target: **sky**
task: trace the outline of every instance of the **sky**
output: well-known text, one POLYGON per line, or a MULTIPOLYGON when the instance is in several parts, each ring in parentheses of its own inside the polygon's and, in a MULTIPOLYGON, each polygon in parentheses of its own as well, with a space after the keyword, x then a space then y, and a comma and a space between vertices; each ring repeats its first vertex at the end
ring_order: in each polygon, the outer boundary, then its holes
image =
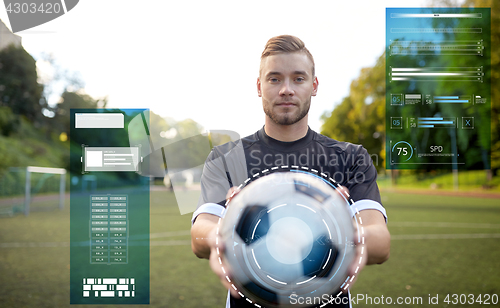
MULTIPOLYGON (((125 108, 147 108, 163 117, 171 117, 178 121, 188 118, 195 120, 207 130, 232 130, 244 137, 263 127, 264 119, 261 100, 257 95, 256 84, 261 53, 267 40, 275 35, 290 34, 300 37, 314 56, 319 83, 318 96, 313 97, 309 117, 310 128, 321 131, 321 115, 332 110, 349 92, 350 83, 358 76, 361 68, 372 66, 385 50, 385 7, 420 7, 429 5, 427 0, 341 1, 223 1, 83 0, 73 9, 64 15, 40 26, 16 33, 21 36, 23 46, 36 60, 42 76, 51 76, 50 68, 41 60, 43 54, 52 54, 59 66, 71 72, 78 72, 85 84, 84 91, 95 98, 108 96, 108 107, 125 108)), ((0 19, 10 28, 4 5, 0 10, 0 19)), ((57 102, 54 96, 50 103, 57 102)))

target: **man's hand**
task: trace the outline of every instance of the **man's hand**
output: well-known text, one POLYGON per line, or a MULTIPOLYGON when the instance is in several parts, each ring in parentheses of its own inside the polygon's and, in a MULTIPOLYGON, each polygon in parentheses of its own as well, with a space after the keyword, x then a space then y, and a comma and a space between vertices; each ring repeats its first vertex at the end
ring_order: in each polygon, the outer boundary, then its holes
POLYGON ((215 233, 216 229, 214 229, 214 236, 209 239, 211 250, 209 259, 209 263, 212 270, 219 278, 222 283, 226 289, 229 289, 233 297, 237 298, 241 297, 240 296, 237 291, 233 288, 231 283, 232 279, 230 269, 224 261, 224 252, 225 248, 220 236, 220 235, 215 233))
MULTIPOLYGON (((348 272, 349 279, 342 289, 345 294, 352 286, 357 279, 364 266, 368 264, 379 264, 384 262, 388 259, 390 250, 390 235, 386 225, 385 219, 380 211, 371 209, 367 209, 359 212, 353 220, 355 231, 353 241, 356 246, 354 258, 348 272)), ((348 189, 340 185, 336 191, 346 199, 350 196, 348 189)))
MULTIPOLYGON (((220 217, 211 214, 203 213, 196 218, 194 223, 191 228, 191 239, 192 249, 196 256, 203 258, 208 259, 211 253, 211 249, 210 242, 207 240, 214 236, 215 232, 215 228, 217 227, 220 217)), ((236 187, 231 187, 226 196, 226 198, 229 202, 240 190, 236 187)))
POLYGON ((390 236, 384 216, 380 211, 373 209, 367 209, 361 211, 356 215, 359 222, 358 225, 358 230, 361 240, 364 236, 365 249, 364 254, 366 257, 366 265, 379 264, 384 262, 389 258, 390 252, 390 236))
MULTIPOLYGON (((224 263, 223 253, 225 248, 217 231, 219 227, 219 217, 211 214, 200 214, 197 218, 191 229, 192 247, 193 251, 198 257, 209 259, 209 263, 212 270, 219 278, 221 282, 226 288, 230 290, 233 297, 239 298, 240 296, 236 290, 231 285, 230 281, 231 279, 229 267, 224 263)), ((231 187, 226 196, 228 202, 240 191, 237 187, 231 187)))
POLYGON ((364 245, 357 243, 358 239, 358 231, 356 230, 354 235, 353 244, 355 244, 355 255, 351 264, 348 271, 348 276, 351 278, 347 282, 342 289, 343 294, 348 292, 348 291, 353 285, 356 281, 361 271, 367 263, 366 251, 364 245))
POLYGON ((384 216, 377 210, 362 210, 357 215, 357 219, 358 223, 355 227, 354 243, 356 244, 356 254, 350 267, 348 275, 351 277, 346 285, 342 290, 343 292, 347 292, 347 289, 352 287, 365 265, 380 264, 384 262, 389 258, 390 250, 390 235, 386 225, 384 216))

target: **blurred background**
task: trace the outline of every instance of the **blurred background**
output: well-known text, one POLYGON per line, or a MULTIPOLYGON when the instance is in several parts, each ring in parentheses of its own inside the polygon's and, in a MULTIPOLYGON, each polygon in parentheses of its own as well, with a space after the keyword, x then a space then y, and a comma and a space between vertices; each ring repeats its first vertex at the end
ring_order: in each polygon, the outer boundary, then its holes
MULTIPOLYGON (((372 156, 378 171, 383 204, 387 208, 392 239, 391 259, 383 265, 365 268, 351 294, 367 294, 374 297, 423 297, 425 302, 429 295, 464 294, 499 294, 500 222, 500 102, 500 4, 493 0, 391 1, 312 1, 306 5, 297 1, 254 2, 245 5, 224 1, 179 3, 172 1, 82 1, 72 11, 57 19, 37 27, 12 34, 5 10, 0 11, 0 307, 61 307, 69 305, 69 188, 73 185, 84 191, 95 191, 98 187, 91 175, 75 178, 60 175, 70 168, 70 108, 150 108, 152 121, 161 137, 173 142, 212 129, 225 129, 246 137, 260 128, 264 117, 255 86, 262 49, 269 37, 287 33, 300 37, 314 56, 320 85, 317 97, 313 98, 310 116, 310 127, 332 138, 363 145, 372 156), (491 55, 491 169, 460 172, 455 175, 449 170, 385 170, 385 7, 491 7, 491 55), (39 173, 26 172, 28 166, 58 168, 39 173)), ((199 174, 175 178, 151 177, 151 305, 161 307, 224 307, 226 292, 208 268, 207 260, 198 260, 190 250, 190 215, 180 215, 171 186, 173 180, 187 187, 199 185, 199 174)))

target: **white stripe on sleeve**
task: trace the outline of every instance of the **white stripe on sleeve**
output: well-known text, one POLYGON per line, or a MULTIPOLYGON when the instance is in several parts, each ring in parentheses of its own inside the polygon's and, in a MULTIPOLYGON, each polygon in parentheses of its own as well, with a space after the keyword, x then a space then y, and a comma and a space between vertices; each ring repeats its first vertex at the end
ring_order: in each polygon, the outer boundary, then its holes
POLYGON ((193 213, 193 215, 191 221, 193 225, 195 220, 196 220, 197 216, 203 213, 206 213, 218 216, 219 217, 223 217, 225 208, 222 206, 218 204, 214 203, 206 203, 202 205, 193 213))
POLYGON ((383 214, 387 224, 387 216, 385 208, 379 203, 373 200, 365 199, 354 202, 354 204, 350 206, 352 218, 358 210, 359 211, 360 211, 368 209, 374 209, 379 211, 383 214))

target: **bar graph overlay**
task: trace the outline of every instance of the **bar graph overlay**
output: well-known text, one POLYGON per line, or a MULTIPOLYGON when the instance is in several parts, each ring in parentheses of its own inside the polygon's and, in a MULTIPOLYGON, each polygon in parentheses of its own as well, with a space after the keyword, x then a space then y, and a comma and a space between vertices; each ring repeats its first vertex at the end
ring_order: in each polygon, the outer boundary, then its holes
POLYGON ((491 78, 492 74, 491 61, 491 8, 424 8, 386 8, 386 55, 386 115, 385 119, 386 137, 385 144, 387 169, 419 169, 423 170, 450 169, 485 170, 491 168, 491 78))
POLYGON ((390 81, 441 81, 439 80, 449 81, 483 82, 484 73, 483 70, 483 66, 479 67, 430 67, 422 68, 410 67, 406 68, 396 67, 391 67, 390 77, 391 77, 390 81))
POLYGON ((390 46, 390 55, 433 55, 437 56, 444 55, 457 55, 455 56, 468 55, 483 56, 484 47, 483 40, 478 40, 474 41, 436 41, 396 41, 390 46))
POLYGON ((418 120, 418 127, 421 128, 456 128, 457 126, 457 119, 455 118, 430 117, 429 117, 419 117, 418 120))

